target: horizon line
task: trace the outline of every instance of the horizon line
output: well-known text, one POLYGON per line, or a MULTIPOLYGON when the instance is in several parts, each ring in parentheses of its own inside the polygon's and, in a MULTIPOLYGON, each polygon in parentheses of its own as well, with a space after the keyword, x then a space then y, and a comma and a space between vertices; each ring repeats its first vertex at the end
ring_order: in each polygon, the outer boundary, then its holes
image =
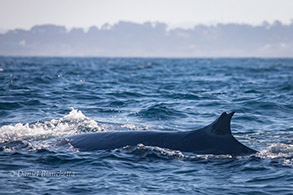
POLYGON ((215 27, 219 25, 248 25, 254 27, 262 26, 266 26, 270 27, 277 23, 282 25, 284 26, 288 26, 293 25, 293 18, 292 18, 290 23, 283 22, 277 19, 272 22, 267 22, 269 21, 263 20, 261 23, 255 24, 244 22, 226 22, 206 23, 195 23, 190 27, 185 27, 178 25, 179 26, 170 27, 173 25, 169 23, 161 21, 154 21, 136 22, 128 20, 120 20, 114 23, 112 23, 106 22, 101 25, 97 25, 93 24, 93 25, 87 27, 75 26, 70 27, 65 24, 44 23, 40 24, 35 24, 27 28, 20 27, 10 28, 11 29, 0 28, 0 34, 4 34, 10 31, 21 29, 22 30, 30 30, 34 27, 39 26, 44 26, 49 25, 56 26, 65 27, 67 31, 69 31, 73 29, 82 29, 86 31, 84 32, 87 32, 89 28, 94 27, 101 29, 106 26, 110 27, 110 28, 120 23, 130 23, 140 25, 151 23, 149 24, 153 25, 160 24, 164 24, 167 26, 167 30, 179 29, 183 29, 187 30, 189 29, 193 29, 198 26, 215 27))
POLYGON ((285 56, 279 56, 281 57, 275 56, 270 57, 260 56, 237 56, 239 57, 231 56, 185 56, 187 57, 179 56, 172 56, 174 57, 168 56, 89 56, 77 56, 79 55, 72 56, 68 56, 62 55, 58 56, 54 55, 50 56, 51 55, 38 55, 40 56, 34 55, 4 55, 0 54, 0 58, 130 58, 135 59, 139 58, 148 59, 146 58, 155 59, 293 59, 293 57, 285 56))

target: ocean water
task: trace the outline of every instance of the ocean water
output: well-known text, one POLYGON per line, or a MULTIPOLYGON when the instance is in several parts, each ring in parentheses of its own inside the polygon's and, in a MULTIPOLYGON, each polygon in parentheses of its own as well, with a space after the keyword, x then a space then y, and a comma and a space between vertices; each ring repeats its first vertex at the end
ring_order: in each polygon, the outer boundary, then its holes
POLYGON ((293 59, 222 58, 182 59, 122 58, 32 58, 0 57, 0 194, 182 194, 293 194, 293 59), (89 152, 81 152, 69 146, 62 146, 53 143, 55 138, 84 133, 106 131, 135 131, 139 130, 178 131, 187 131, 200 128, 212 122, 224 111, 235 111, 231 126, 234 135, 240 142, 260 152, 251 156, 234 157, 227 155, 200 155, 139 144, 135 147, 127 146, 113 150, 108 150, 89 152))

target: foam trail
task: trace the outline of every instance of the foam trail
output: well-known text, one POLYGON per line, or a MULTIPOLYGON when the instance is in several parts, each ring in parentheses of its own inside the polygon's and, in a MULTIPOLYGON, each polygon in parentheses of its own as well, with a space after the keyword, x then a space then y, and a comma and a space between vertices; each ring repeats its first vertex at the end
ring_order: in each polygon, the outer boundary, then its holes
POLYGON ((283 158, 293 157, 293 145, 289 144, 284 144, 278 143, 280 144, 273 144, 265 149, 259 152, 258 154, 260 157, 275 158, 280 158, 285 157, 283 158))
POLYGON ((44 140, 57 137, 61 137, 66 136, 78 134, 85 132, 90 132, 103 131, 102 126, 95 121, 85 116, 82 112, 72 108, 72 111, 67 115, 61 118, 57 119, 53 119, 50 121, 41 122, 37 122, 33 124, 27 124, 18 123, 14 125, 7 125, 0 127, 0 143, 4 142, 19 141, 29 141, 44 140))
POLYGON ((280 143, 276 144, 273 144, 263 150, 260 151, 255 155, 263 159, 271 159, 280 161, 280 163, 286 166, 288 166, 293 167, 293 145, 291 144, 285 144, 280 143))

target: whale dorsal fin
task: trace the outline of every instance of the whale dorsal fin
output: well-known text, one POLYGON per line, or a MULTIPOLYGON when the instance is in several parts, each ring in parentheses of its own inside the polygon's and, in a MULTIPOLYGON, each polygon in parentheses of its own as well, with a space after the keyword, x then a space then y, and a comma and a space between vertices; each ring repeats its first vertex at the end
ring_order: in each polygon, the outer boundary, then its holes
POLYGON ((225 135, 231 135, 231 129, 230 127, 231 119, 235 112, 230 112, 232 113, 228 114, 225 112, 223 112, 213 123, 209 125, 207 130, 208 130, 209 133, 216 135, 224 136, 225 135))

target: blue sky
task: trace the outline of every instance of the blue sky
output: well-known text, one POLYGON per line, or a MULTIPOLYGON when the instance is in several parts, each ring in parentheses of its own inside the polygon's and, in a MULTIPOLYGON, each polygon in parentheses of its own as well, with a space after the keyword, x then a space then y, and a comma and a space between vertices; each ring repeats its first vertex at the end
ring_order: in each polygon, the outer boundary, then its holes
POLYGON ((290 23, 293 18, 293 0, 0 0, 0 30, 20 28, 28 29, 37 24, 52 24, 63 25, 68 28, 77 27, 87 28, 93 25, 100 26, 106 23, 113 24, 121 20, 142 23, 148 21, 158 21, 167 23, 171 27, 180 27, 189 28, 197 24, 236 23, 246 23, 255 25, 260 24, 264 21, 271 22, 278 20, 284 23, 290 23))

